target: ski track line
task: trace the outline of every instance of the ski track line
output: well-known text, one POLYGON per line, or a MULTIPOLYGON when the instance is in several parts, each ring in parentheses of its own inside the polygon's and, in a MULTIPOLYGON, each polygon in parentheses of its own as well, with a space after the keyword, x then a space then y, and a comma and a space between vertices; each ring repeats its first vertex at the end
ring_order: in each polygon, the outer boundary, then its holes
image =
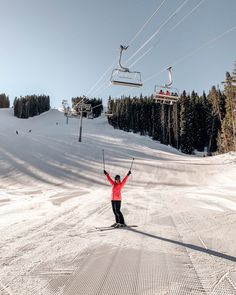
MULTIPOLYGON (((141 275, 141 259, 143 255, 143 250, 145 239, 143 234, 141 237, 141 245, 140 245, 138 253, 137 264, 135 276, 135 280, 134 289, 132 294, 138 294, 137 292, 139 285, 139 278, 141 275)), ((145 211, 145 216, 143 220, 144 229, 145 231, 145 226, 147 223, 147 219, 149 215, 148 214, 150 210, 150 204, 148 201, 148 205, 146 210, 145 211)), ((143 213, 143 210, 142 211, 143 213)))
MULTIPOLYGON (((200 278, 193 262, 191 258, 187 248, 185 247, 184 246, 185 252, 186 253, 193 268, 196 276, 197 279, 198 277, 198 281, 202 288, 202 290, 200 291, 205 292, 201 294, 207 294, 205 288, 203 286, 202 282, 200 278)), ((179 242, 180 240, 183 244, 184 243, 183 239, 182 239, 177 227, 177 226, 172 216, 171 217, 171 218, 175 226, 175 228, 179 238, 179 242)))
MULTIPOLYGON (((59 280, 58 276, 59 277, 62 277, 63 281, 69 281, 70 279, 69 275, 73 275, 76 270, 77 269, 69 269, 69 271, 64 269, 62 269, 59 271, 54 269, 45 271, 45 270, 40 271, 38 270, 34 270, 35 268, 39 268, 39 267, 42 263, 44 266, 44 261, 39 263, 40 264, 31 269, 29 274, 26 275, 28 278, 31 277, 39 278, 40 277, 46 278, 47 280, 46 284, 39 289, 38 288, 35 292, 36 295, 41 294, 46 294, 44 295, 53 294, 62 295, 64 294, 64 290, 60 291, 59 292, 57 287, 55 291, 54 291, 52 287, 52 282, 53 284, 54 279, 59 280)), ((83 268, 86 262, 86 258, 87 258, 92 254, 86 250, 88 250, 89 249, 85 249, 83 252, 75 256, 71 262, 73 264, 74 261, 77 260, 81 261, 82 259, 82 262, 78 268, 78 269, 83 268)))
MULTIPOLYGON (((190 263, 194 271, 195 277, 197 280, 199 284, 197 292, 202 292, 200 293, 202 294, 206 294, 206 292, 204 288, 196 270, 195 266, 192 261, 188 251, 186 247, 183 247, 183 253, 185 253, 188 258, 188 263, 190 263)), ((171 213, 170 214, 170 209, 172 210, 169 205, 167 208, 166 202, 164 197, 164 199, 162 198, 163 194, 160 195, 160 196, 165 209, 166 209, 166 212, 169 212, 169 218, 171 222, 172 223, 176 233, 179 241, 183 242, 183 241, 180 234, 178 230, 178 228, 174 219, 171 213)))
MULTIPOLYGON (((176 233, 178 237, 179 241, 181 241, 184 245, 184 243, 183 239, 182 239, 179 231, 175 221, 173 217, 173 209, 169 206, 167 207, 166 203, 162 197, 162 193, 160 196, 162 200, 164 206, 168 213, 170 210, 172 211, 171 214, 169 213, 170 218, 173 224, 176 231, 176 233)), ((187 256, 188 256, 189 262, 191 262, 191 264, 194 270, 196 277, 197 278, 199 283, 202 286, 200 291, 204 292, 201 294, 207 294, 205 288, 204 288, 200 278, 193 262, 191 258, 187 248, 185 247, 184 246, 184 250, 187 256)))
MULTIPOLYGON (((184 222, 189 229, 197 236, 197 238, 203 246, 205 249, 209 249, 206 245, 202 238, 201 237, 192 227, 186 219, 182 213, 181 216, 181 217, 184 222)), ((227 277, 230 272, 230 270, 223 275, 215 282, 214 282, 212 287, 211 288, 213 293, 215 291, 216 287, 218 287, 219 286, 221 282, 223 282, 226 277, 227 279, 227 277)), ((210 258, 215 264, 215 260, 213 256, 211 255, 210 254, 210 258)), ((217 276, 215 272, 215 269, 213 269, 214 275, 216 278, 217 276)))
MULTIPOLYGON (((139 238, 141 241, 139 244, 138 252, 136 256, 135 264, 136 266, 134 271, 133 280, 134 281, 132 290, 132 294, 138 294, 137 292, 139 285, 139 280, 141 268, 141 259, 143 254, 144 244, 145 239, 143 235, 139 238)), ((145 225, 147 222, 148 215, 149 209, 149 202, 148 205, 145 211, 142 210, 140 215, 139 213, 140 220, 140 223, 143 224, 143 225, 145 229, 145 225)), ((124 286, 124 288, 127 288, 127 286, 124 286)), ((125 228, 124 229, 125 231, 125 228)))
MULTIPOLYGON (((200 242, 200 243, 205 249, 209 249, 208 248, 205 243, 201 237, 192 227, 186 219, 184 215, 182 214, 181 213, 180 217, 187 227, 187 228, 191 230, 191 233, 192 231, 200 242)), ((214 269, 213 268, 214 275, 216 278, 216 274, 214 269)), ((212 256, 211 254, 210 257, 213 260, 211 261, 215 261, 212 256)), ((194 263, 191 258, 190 258, 193 264, 194 264, 194 263)), ((201 280, 200 278, 199 276, 199 280, 201 280)))
MULTIPOLYGON (((94 293, 89 293, 89 295, 95 294, 98 295, 102 294, 102 291, 112 268, 118 255, 121 250, 121 246, 123 242, 121 238, 115 250, 116 251, 113 251, 112 255, 105 269, 105 272, 101 274, 101 279, 98 283, 97 290, 96 288, 96 284, 92 285, 90 289, 94 293)), ((70 277, 68 280, 67 285, 65 285, 64 290, 61 291, 60 295, 65 294, 70 294, 68 295, 77 294, 81 294, 79 288, 79 287, 84 288, 84 285, 86 285, 86 277, 81 287, 76 284, 75 276, 71 279, 70 277)), ((83 259, 82 264, 77 266, 77 271, 80 270, 80 274, 84 272, 83 269, 86 268, 90 261, 93 261, 93 258, 99 250, 88 248, 87 248, 86 252, 88 256, 83 259)), ((105 241, 103 238, 102 245, 106 245, 106 240, 110 240, 110 235, 108 234, 101 233, 101 236, 105 236, 105 241)), ((91 281, 96 282, 97 272, 93 278, 94 274, 95 273, 91 273, 89 274, 88 274, 91 280, 91 281)), ((77 258, 81 258, 81 253, 77 254, 77 258)), ((83 274, 86 276, 86 272, 83 274)))
MULTIPOLYGON (((55 228, 61 220, 65 222, 64 217, 66 215, 68 216, 67 221, 72 215, 72 219, 76 214, 76 210, 79 210, 77 205, 75 205, 67 210, 59 213, 58 215, 54 216, 50 219, 49 219, 38 225, 34 225, 30 228, 27 228, 26 230, 17 233, 17 236, 22 236, 23 239, 27 239, 27 238, 31 240, 35 237, 38 236, 38 233, 44 233, 41 231, 48 233, 49 230, 53 230, 54 226, 55 228), (34 234, 30 236, 31 232, 32 233, 34 234)), ((109 209, 107 205, 102 204, 100 208, 95 209, 91 212, 90 210, 87 215, 87 216, 84 217, 85 219, 89 217, 98 211, 100 211, 98 215, 102 214, 109 209)), ((4 242, 8 244, 6 245, 11 245, 16 242, 17 241, 15 241, 17 237, 12 237, 4 242)), ((82 220, 78 220, 77 223, 79 224, 84 221, 82 220)))
POLYGON ((5 289, 7 288, 0 282, 0 291, 3 291, 5 293, 0 293, 2 295, 15 295, 10 291, 5 289))
POLYGON ((117 258, 119 251, 120 253, 121 247, 121 240, 119 246, 117 249, 114 253, 110 262, 106 270, 104 276, 103 274, 103 278, 100 284, 100 286, 97 291, 96 294, 100 295, 101 293, 102 295, 102 290, 104 286, 109 275, 111 269, 115 262, 116 257, 117 258))
MULTIPOLYGON (((216 288, 226 279, 227 279, 229 283, 234 290, 236 290, 236 289, 233 282, 232 281, 228 276, 230 272, 231 271, 229 271, 222 275, 220 279, 215 282, 214 282, 213 286, 209 286, 209 287, 212 291, 210 292, 215 292, 216 288)), ((192 227, 189 223, 186 218, 183 214, 179 215, 183 222, 192 233, 194 233, 197 238, 198 241, 200 241, 200 243, 205 249, 209 249, 208 248, 206 244, 201 237, 192 227)), ((189 255, 190 260, 191 260, 197 274, 197 271, 195 267, 195 263, 189 255)), ((209 255, 211 260, 213 261, 213 265, 215 264, 215 260, 213 256, 212 258, 212 255, 209 255)), ((218 277, 217 276, 215 272, 215 269, 213 269, 214 275, 214 277, 218 277)), ((184 243, 184 242, 179 233, 179 236, 182 242, 184 243)), ((201 278, 198 276, 200 282, 201 282, 201 278)), ((187 250, 186 248, 187 253, 189 252, 188 248, 187 250)), ((210 291, 206 291, 204 287, 205 292, 209 292, 210 291)), ((175 223, 174 219, 173 222, 175 223)), ((176 197, 175 200, 177 200, 176 197)), ((176 227, 177 229, 177 224, 176 227)), ((172 211, 173 213, 173 210, 172 211)))
MULTIPOLYGON (((32 252, 34 249, 38 248, 38 245, 34 244, 32 244, 32 242, 37 236, 37 240, 39 239, 39 235, 41 235, 43 239, 44 237, 45 239, 45 232, 47 237, 52 235, 48 235, 49 231, 52 231, 57 225, 61 223, 61 218, 63 222, 74 219, 74 216, 78 216, 75 214, 77 207, 78 206, 75 206, 71 208, 59 214, 59 215, 48 220, 36 228, 32 228, 28 229, 24 232, 22 233, 26 234, 28 234, 21 238, 25 239, 21 243, 25 242, 26 244, 25 245, 18 248, 14 247, 15 251, 17 249, 16 253, 10 257, 9 256, 5 259, 1 261, 2 264, 6 264, 7 265, 15 263, 22 259, 22 256, 26 254, 24 250, 27 250, 28 247, 30 252, 31 251, 31 255, 35 255, 32 252), (67 219, 65 221, 65 215, 67 215, 67 219), (37 230, 36 234, 35 230, 37 230), (30 234, 33 233, 32 235, 30 234), (72 215, 72 219, 71 218, 72 215)), ((110 206, 106 205, 108 206, 101 205, 101 209, 99 215, 103 214, 104 212, 110 208, 110 206)), ((95 209, 91 212, 88 212, 87 216, 84 217, 85 219, 91 216, 92 214, 97 213, 97 209, 95 209)), ((84 221, 82 220, 78 220, 76 224, 77 227, 84 221)), ((10 244, 11 248, 15 243, 19 243, 18 241, 14 241, 10 244)), ((53 239, 54 246, 56 243, 57 245, 57 240, 53 239)), ((56 236, 60 236, 59 235, 57 230, 56 236)), ((86 234, 86 232, 82 232, 81 234, 86 234)), ((81 227, 78 228, 81 229, 81 227)))
POLYGON ((215 283, 212 288, 213 293, 219 285, 226 279, 227 279, 235 291, 236 289, 236 288, 234 284, 228 276, 230 273, 230 271, 228 271, 220 277, 215 283))
MULTIPOLYGON (((234 290, 236 290, 236 288, 234 284, 230 278, 229 277, 230 271, 227 271, 226 273, 221 276, 218 280, 214 282, 212 288, 211 286, 212 292, 215 292, 216 288, 226 279, 227 279, 229 283, 234 290)), ((209 249, 206 244, 201 237, 192 227, 187 220, 183 214, 181 214, 181 217, 184 222, 189 229, 197 236, 197 238, 203 246, 205 249, 209 249)), ((213 266, 215 262, 216 261, 212 255, 209 255, 211 260, 213 261, 213 266)), ((214 275, 216 278, 217 276, 215 272, 215 269, 213 269, 214 275)))
MULTIPOLYGON (((19 252, 21 251, 20 256, 19 255, 15 255, 9 260, 8 261, 9 264, 15 263, 14 265, 14 269, 15 267, 16 262, 20 263, 20 260, 25 253, 21 250, 28 249, 27 248, 29 244, 27 244, 24 246, 17 250, 19 252)), ((24 270, 24 273, 22 274, 19 272, 16 276, 12 277, 11 278, 9 283, 15 280, 17 280, 19 281, 23 274, 25 277, 25 273, 29 272, 36 268, 41 264, 44 264, 44 261, 40 261, 40 264, 38 265, 32 264, 34 265, 28 266, 28 270, 24 270)), ((36 253, 32 253, 32 250, 39 248, 37 246, 30 249, 31 251, 31 256, 33 255, 34 258, 35 254, 36 253)), ((57 241, 55 238, 53 241, 53 245, 51 245, 52 249, 57 243, 57 241)), ((97 209, 95 209, 94 211, 93 209, 93 213, 96 213, 97 209)), ((87 214, 90 216, 91 215, 91 211, 87 214)), ((107 205, 107 209, 111 207, 107 205)), ((64 211, 61 215, 64 215, 65 213, 64 211)), ((77 223, 80 224, 78 223, 83 222, 81 221, 77 223)), ((106 210, 106 208, 103 210, 102 211, 106 210)), ((67 210, 67 212, 69 211, 71 210, 67 210)), ((102 207, 104 208, 103 204, 102 207)), ((59 216, 59 217, 60 218, 62 216, 59 216)), ((37 233, 36 235, 33 236, 37 236, 37 233)), ((21 267, 18 268, 21 269, 21 267)), ((6 264, 6 259, 5 262, 6 264)), ((41 227, 43 227, 42 225, 41 227)), ((36 294, 38 294, 37 292, 36 294)), ((58 234, 57 235, 58 237, 58 234)), ((50 281, 49 282, 50 284, 50 281)))
MULTIPOLYGON (((89 279, 92 281, 95 281, 94 286, 84 287, 85 282, 81 282, 82 286, 80 286, 85 292, 89 290, 90 293, 85 293, 88 294, 95 295, 110 294, 111 290, 114 290, 114 286, 110 284, 114 283, 113 277, 116 272, 117 266, 119 269, 120 262, 124 259, 122 256, 123 250, 122 246, 123 242, 123 234, 119 238, 119 243, 116 247, 114 251, 110 255, 110 260, 107 265, 105 265, 102 275, 99 281, 99 275, 92 273, 87 274, 88 277, 93 276, 89 279), (123 258, 120 260, 121 256, 123 258)), ((141 247, 139 247, 138 253, 135 257, 135 262, 134 262, 137 267, 135 267, 135 273, 134 277, 135 279, 134 290, 137 290, 138 278, 140 267, 141 257, 143 249, 143 243, 141 243, 141 247)), ((82 293, 77 293, 79 286, 72 282, 72 286, 68 284, 65 290, 65 294, 80 294, 82 293)), ((91 251, 90 255, 84 262, 82 267, 78 267, 83 274, 83 267, 89 263, 89 261, 96 257, 96 251, 95 249, 95 253, 91 251)), ((101 236, 104 236, 106 239, 102 241, 103 246, 104 245, 111 240, 110 233, 101 232, 101 236)), ((148 210, 147 208, 145 211, 145 219, 142 217, 142 221, 147 220, 148 210)), ((126 290, 127 286, 125 282, 119 288, 126 290)), ((140 239, 144 242, 144 235, 140 239)), ((84 280, 87 281, 86 273, 84 280)), ((129 265, 123 264, 128 268, 129 268, 129 265)), ((126 230, 124 228, 116 230, 126 230)), ((135 295, 136 293, 131 292, 135 295)), ((81 276, 79 280, 81 281, 81 276)))

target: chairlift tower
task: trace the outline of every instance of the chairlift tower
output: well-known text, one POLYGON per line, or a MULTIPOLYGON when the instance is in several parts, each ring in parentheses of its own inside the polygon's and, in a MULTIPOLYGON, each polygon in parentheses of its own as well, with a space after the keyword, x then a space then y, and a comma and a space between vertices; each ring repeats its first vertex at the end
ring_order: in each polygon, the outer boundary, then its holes
POLYGON ((87 104, 83 101, 86 99, 84 98, 78 102, 75 107, 79 107, 78 108, 80 111, 80 124, 79 137, 78 141, 81 142, 82 142, 82 130, 83 114, 85 112, 87 113, 91 112, 91 104, 87 104))
POLYGON ((71 112, 71 110, 68 104, 68 101, 66 100, 62 100, 62 103, 64 114, 66 117, 66 124, 68 124, 68 119, 71 112))

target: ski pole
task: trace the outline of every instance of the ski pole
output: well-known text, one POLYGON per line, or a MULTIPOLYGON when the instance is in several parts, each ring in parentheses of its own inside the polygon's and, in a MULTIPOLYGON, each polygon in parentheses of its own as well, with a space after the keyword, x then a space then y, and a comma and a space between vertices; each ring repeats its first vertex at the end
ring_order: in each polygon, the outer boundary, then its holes
POLYGON ((133 165, 134 159, 133 157, 132 160, 131 165, 129 170, 131 171, 133 165))
POLYGON ((105 171, 105 164, 104 153, 104 149, 102 150, 103 158, 103 167, 105 171))

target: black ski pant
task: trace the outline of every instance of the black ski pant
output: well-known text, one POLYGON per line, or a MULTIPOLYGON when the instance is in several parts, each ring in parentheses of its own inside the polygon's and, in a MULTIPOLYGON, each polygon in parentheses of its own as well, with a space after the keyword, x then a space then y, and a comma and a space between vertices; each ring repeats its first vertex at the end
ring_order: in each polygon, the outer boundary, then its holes
POLYGON ((115 216, 116 223, 125 224, 123 215, 120 210, 121 206, 121 201, 115 201, 113 200, 111 201, 112 205, 113 212, 115 216))

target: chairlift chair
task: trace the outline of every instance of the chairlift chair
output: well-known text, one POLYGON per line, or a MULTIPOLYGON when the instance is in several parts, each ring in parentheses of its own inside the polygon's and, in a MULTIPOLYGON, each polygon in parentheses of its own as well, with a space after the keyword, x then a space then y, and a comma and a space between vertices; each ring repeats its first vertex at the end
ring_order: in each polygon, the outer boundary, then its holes
POLYGON ((139 87, 143 86, 143 84, 141 78, 141 73, 136 71, 131 71, 127 68, 121 65, 121 60, 122 54, 124 50, 127 50, 128 46, 126 46, 120 45, 120 49, 119 64, 120 68, 117 68, 113 69, 110 80, 113 85, 129 86, 134 87, 139 87))
POLYGON ((114 114, 112 113, 105 112, 105 114, 104 112, 105 116, 109 117, 113 117, 114 114))
POLYGON ((94 116, 92 111, 93 110, 87 112, 87 118, 90 119, 94 119, 94 116))
POLYGON ((73 117, 78 116, 78 111, 74 108, 72 108, 71 111, 70 115, 73 117))
POLYGON ((180 97, 179 92, 177 88, 171 86, 173 81, 172 80, 172 68, 171 66, 167 68, 167 69, 169 73, 169 83, 164 85, 155 85, 154 93, 154 97, 153 98, 158 102, 163 104, 167 104, 171 105, 174 103, 178 102, 178 101, 180 97))

